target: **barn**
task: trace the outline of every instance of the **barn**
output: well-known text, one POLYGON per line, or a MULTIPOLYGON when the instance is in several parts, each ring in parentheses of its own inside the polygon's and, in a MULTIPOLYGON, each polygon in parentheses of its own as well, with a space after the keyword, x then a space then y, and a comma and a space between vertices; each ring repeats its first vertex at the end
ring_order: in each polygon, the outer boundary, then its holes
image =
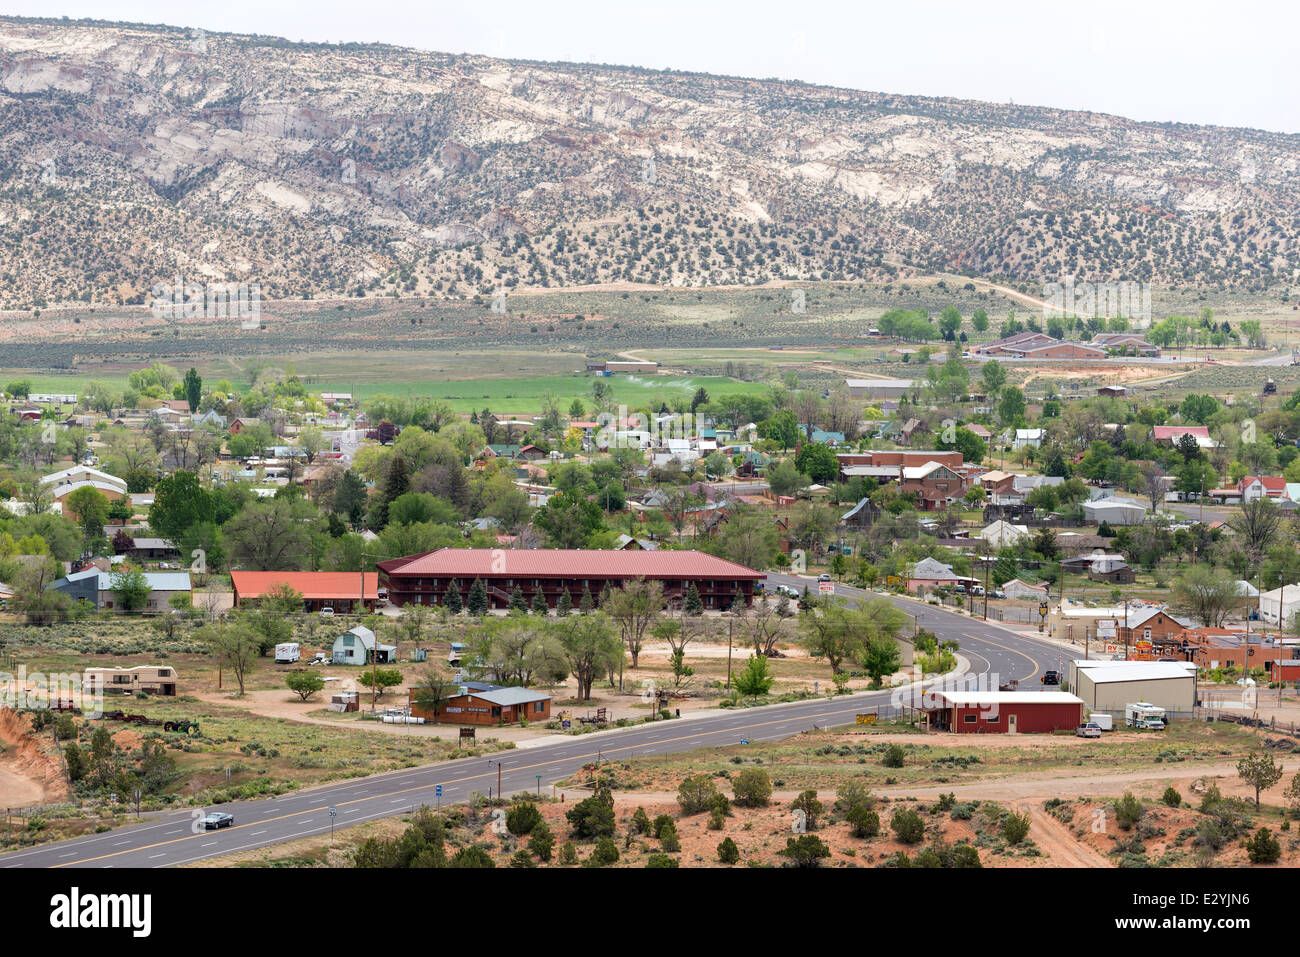
POLYGON ((1082 700, 1074 695, 1059 691, 1012 692, 997 691, 936 691, 927 696, 933 703, 924 708, 928 729, 961 733, 1045 733, 1076 728, 1081 720, 1082 700))

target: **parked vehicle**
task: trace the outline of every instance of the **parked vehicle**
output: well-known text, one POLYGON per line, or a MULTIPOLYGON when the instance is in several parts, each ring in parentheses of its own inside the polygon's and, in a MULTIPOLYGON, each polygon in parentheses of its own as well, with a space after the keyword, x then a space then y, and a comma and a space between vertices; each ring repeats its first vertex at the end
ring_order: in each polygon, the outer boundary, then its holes
POLYGON ((330 618, 334 617, 335 613, 333 607, 326 607, 321 609, 320 614, 320 618, 330 618))
POLYGON ((775 591, 779 594, 783 594, 791 598, 796 599, 800 598, 800 592, 795 587, 783 584, 779 584, 775 586, 775 591))
POLYGON ((300 659, 300 644, 296 643, 280 643, 276 645, 275 652, 275 661, 279 664, 284 664, 296 662, 300 659))
POLYGON ((1076 732, 1076 736, 1088 738, 1100 738, 1102 735, 1102 728, 1098 725, 1091 722, 1077 726, 1076 732))
POLYGON ((989 592, 989 597, 995 599, 1006 599, 1006 595, 1001 589, 994 589, 989 592))
POLYGON ((1125 718, 1127 726, 1145 730, 1163 730, 1165 725, 1165 709, 1161 707, 1145 702, 1126 703, 1125 710, 1125 718))
POLYGON ((232 826, 234 818, 232 814, 220 812, 213 812, 204 817, 203 821, 204 829, 215 829, 232 826))
POLYGON ((959 583, 954 586, 952 590, 955 594, 964 595, 968 592, 965 585, 959 583))
POLYGON ((1088 717, 1090 723, 1097 724, 1104 731, 1109 731, 1113 729, 1113 720, 1111 715, 1107 713, 1090 713, 1088 717))
POLYGON ((980 597, 984 595, 985 591, 983 586, 976 584, 969 587, 969 593, 973 596, 980 597))
POLYGON ((1047 670, 1041 678, 1040 682, 1045 685, 1059 685, 1061 681, 1061 677, 1060 673, 1054 670, 1047 670))

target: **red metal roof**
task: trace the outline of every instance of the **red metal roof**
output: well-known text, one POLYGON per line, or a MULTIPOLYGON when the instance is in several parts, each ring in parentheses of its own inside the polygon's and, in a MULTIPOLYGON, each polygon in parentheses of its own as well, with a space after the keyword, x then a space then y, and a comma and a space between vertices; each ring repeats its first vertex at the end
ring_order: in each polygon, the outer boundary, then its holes
POLYGON ((1154 440, 1178 439, 1182 434, 1188 434, 1209 440, 1210 436, 1206 426, 1153 426, 1154 440))
POLYGON ((444 548, 439 550, 378 563, 377 567, 391 575, 454 575, 460 577, 503 577, 626 578, 765 579, 765 575, 738 564, 696 551, 665 550, 647 551, 530 549, 525 550, 444 548))
MULTIPOLYGON (((231 571, 231 578, 234 591, 242 599, 255 599, 281 584, 287 584, 302 594, 305 600, 337 599, 344 600, 360 598, 361 577, 359 572, 289 572, 267 571, 231 571)), ((365 599, 378 600, 378 573, 365 573, 365 599)))

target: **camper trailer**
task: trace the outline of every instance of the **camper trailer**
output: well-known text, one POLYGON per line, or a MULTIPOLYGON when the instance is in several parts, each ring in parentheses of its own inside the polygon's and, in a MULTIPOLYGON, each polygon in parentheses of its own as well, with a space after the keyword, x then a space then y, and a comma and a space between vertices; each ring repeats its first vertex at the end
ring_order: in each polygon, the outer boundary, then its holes
POLYGON ((284 664, 297 662, 300 658, 300 645, 297 643, 278 643, 275 649, 275 662, 278 664, 284 664))
POLYGON ((1166 723, 1164 708, 1145 702, 1138 702, 1125 704, 1125 720, 1128 727, 1146 730, 1164 730, 1166 723))

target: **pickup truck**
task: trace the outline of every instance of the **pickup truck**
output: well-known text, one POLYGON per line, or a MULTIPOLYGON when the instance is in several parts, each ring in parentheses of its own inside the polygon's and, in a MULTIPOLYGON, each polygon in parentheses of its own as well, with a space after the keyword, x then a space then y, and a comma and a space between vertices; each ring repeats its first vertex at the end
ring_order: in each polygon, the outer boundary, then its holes
POLYGON ((1102 728, 1095 723, 1090 722, 1078 726, 1075 732, 1076 736, 1087 738, 1100 738, 1102 735, 1102 728))
POLYGON ((1061 677, 1060 673, 1054 670, 1047 670, 1041 677, 1040 682, 1045 685, 1059 685, 1061 681, 1061 677))

